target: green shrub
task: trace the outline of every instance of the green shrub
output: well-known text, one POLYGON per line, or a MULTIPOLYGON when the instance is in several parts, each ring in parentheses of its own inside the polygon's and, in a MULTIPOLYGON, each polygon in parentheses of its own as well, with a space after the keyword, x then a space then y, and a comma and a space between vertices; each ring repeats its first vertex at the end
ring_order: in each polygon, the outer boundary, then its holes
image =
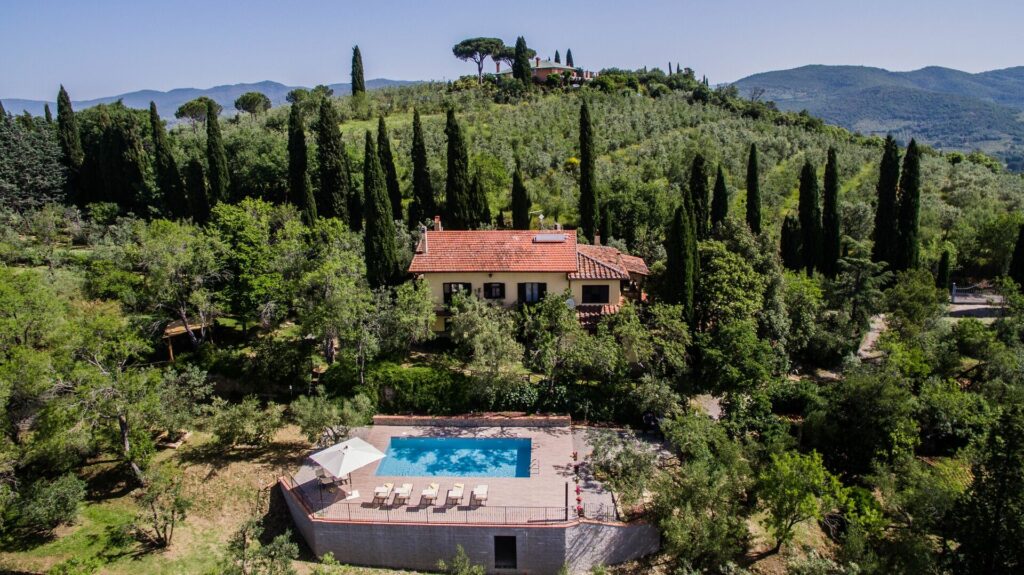
POLYGON ((77 515, 77 508, 85 495, 85 483, 70 473, 52 481, 40 480, 31 485, 24 497, 20 506, 19 524, 24 529, 39 533, 48 533, 60 525, 73 523, 77 515))
POLYGON ((207 423, 218 444, 225 446, 244 445, 254 447, 261 447, 270 443, 275 432, 284 426, 284 405, 269 403, 265 409, 261 409, 257 397, 249 396, 239 403, 232 404, 221 398, 215 398, 210 407, 211 415, 207 423))
POLYGON ((345 397, 363 394, 370 399, 378 413, 405 413, 410 412, 434 415, 441 415, 464 412, 475 408, 482 409, 487 407, 481 403, 474 405, 472 396, 473 382, 469 377, 461 373, 431 366, 416 366, 406 367, 390 362, 380 362, 367 369, 364 383, 360 384, 357 373, 350 366, 335 364, 320 379, 330 393, 345 397))
POLYGON ((249 362, 246 375, 250 381, 259 382, 256 391, 263 393, 287 393, 289 388, 302 389, 308 385, 311 366, 310 357, 310 349, 305 341, 294 338, 283 338, 265 337, 255 346, 253 359, 249 362))
POLYGON ((103 563, 98 557, 91 557, 82 559, 76 558, 72 558, 57 564, 46 571, 46 575, 91 575, 98 572, 103 563))

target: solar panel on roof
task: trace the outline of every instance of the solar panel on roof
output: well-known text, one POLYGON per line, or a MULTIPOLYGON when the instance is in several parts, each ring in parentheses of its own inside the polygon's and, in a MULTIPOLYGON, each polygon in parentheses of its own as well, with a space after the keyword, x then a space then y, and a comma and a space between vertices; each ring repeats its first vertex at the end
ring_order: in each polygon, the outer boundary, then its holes
POLYGON ((533 243, 564 243, 566 240, 566 234, 537 234, 533 239, 533 243))

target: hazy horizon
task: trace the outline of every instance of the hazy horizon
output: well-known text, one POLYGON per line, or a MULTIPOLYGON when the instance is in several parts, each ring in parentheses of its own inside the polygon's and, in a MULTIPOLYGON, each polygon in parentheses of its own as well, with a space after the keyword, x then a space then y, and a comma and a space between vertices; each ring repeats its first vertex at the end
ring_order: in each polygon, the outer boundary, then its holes
POLYGON ((565 1, 554 4, 525 1, 517 9, 493 10, 458 1, 427 5, 406 0, 351 6, 317 0, 286 8, 266 0, 250 1, 243 12, 228 2, 187 0, 171 6, 115 0, 79 4, 65 0, 46 0, 38 2, 10 2, 0 25, 0 98, 52 101, 61 82, 78 101, 149 89, 162 91, 264 81, 307 86, 348 82, 351 46, 361 45, 367 78, 403 80, 448 80, 476 72, 475 64, 458 61, 451 53, 452 44, 472 36, 496 36, 511 44, 520 33, 544 57, 572 48, 576 64, 590 69, 664 67, 670 62, 694 69, 713 83, 731 82, 755 73, 814 64, 870 66, 900 72, 938 65, 973 73, 1024 65, 1024 45, 1016 41, 1018 23, 1024 19, 1024 5, 1004 0, 977 2, 967 11, 960 2, 914 0, 895 5, 877 0, 842 6, 801 0, 775 5, 745 0, 708 3, 653 0, 630 3, 565 1))

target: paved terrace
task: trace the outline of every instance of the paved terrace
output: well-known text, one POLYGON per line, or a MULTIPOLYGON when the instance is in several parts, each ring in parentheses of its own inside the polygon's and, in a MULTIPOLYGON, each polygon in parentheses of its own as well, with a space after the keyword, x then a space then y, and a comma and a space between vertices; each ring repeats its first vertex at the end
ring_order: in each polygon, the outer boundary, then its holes
MULTIPOLYGON (((307 458, 294 477, 298 492, 315 518, 359 522, 467 523, 517 525, 566 522, 575 519, 576 496, 572 465, 572 452, 578 451, 580 461, 589 450, 582 431, 550 421, 536 421, 545 427, 528 426, 529 421, 507 421, 505 425, 473 427, 480 422, 437 420, 438 425, 425 425, 425 418, 417 418, 414 425, 397 425, 401 420, 378 421, 378 425, 354 430, 352 435, 363 439, 382 451, 387 451, 391 437, 423 437, 528 438, 532 441, 530 478, 377 476, 379 461, 354 472, 350 482, 333 491, 320 487, 315 475, 315 464, 307 458), (396 487, 411 482, 414 488, 407 504, 393 505, 393 495, 385 504, 373 503, 374 487, 392 482, 396 487), (465 484, 462 505, 445 506, 446 493, 457 481, 465 484), (471 491, 477 484, 486 484, 490 487, 486 505, 470 505, 471 491), (440 484, 437 501, 432 505, 421 503, 420 492, 432 482, 440 484), (359 496, 345 498, 357 491, 359 496)), ((582 497, 587 516, 610 520, 616 518, 611 494, 584 471, 581 478, 582 497)))

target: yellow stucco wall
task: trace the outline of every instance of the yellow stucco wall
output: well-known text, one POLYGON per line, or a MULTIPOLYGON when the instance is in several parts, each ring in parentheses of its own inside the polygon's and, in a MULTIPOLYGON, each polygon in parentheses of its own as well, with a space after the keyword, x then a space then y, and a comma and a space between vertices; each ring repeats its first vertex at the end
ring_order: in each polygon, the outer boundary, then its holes
MULTIPOLYGON (((493 273, 477 272, 440 272, 436 273, 424 273, 423 278, 430 290, 432 301, 439 310, 444 304, 443 283, 470 283, 474 295, 483 299, 483 287, 485 283, 505 283, 505 300, 488 300, 508 306, 516 305, 518 294, 517 284, 534 282, 547 283, 547 293, 561 293, 569 288, 576 303, 582 303, 582 285, 609 285, 609 303, 614 304, 619 302, 621 296, 619 280, 569 280, 565 272, 497 272, 493 273)), ((444 317, 438 317, 434 325, 434 331, 444 331, 444 317)))

